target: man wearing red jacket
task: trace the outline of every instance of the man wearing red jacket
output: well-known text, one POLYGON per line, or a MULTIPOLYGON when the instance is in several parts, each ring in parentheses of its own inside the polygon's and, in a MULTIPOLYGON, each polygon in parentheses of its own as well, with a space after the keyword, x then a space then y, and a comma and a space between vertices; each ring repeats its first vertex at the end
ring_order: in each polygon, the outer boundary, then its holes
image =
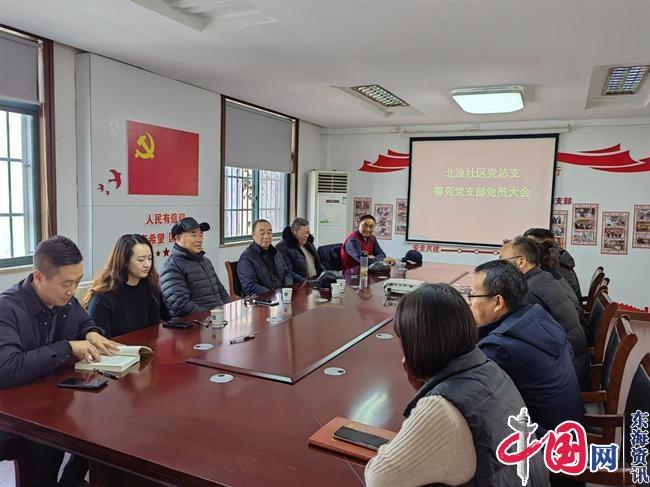
POLYGON ((361 217, 358 230, 353 232, 348 235, 341 248, 341 270, 351 268, 359 265, 362 252, 367 252, 369 261, 371 263, 378 259, 384 259, 386 255, 380 246, 375 236, 373 235, 376 224, 375 218, 368 214, 361 217))

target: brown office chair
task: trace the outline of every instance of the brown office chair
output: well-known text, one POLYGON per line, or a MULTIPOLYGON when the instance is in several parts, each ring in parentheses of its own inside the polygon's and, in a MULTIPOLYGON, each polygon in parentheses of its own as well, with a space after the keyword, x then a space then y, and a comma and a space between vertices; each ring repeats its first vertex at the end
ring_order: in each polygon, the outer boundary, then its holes
POLYGON ((631 428, 631 414, 637 410, 646 411, 650 410, 650 353, 648 353, 642 359, 633 377, 626 401, 624 416, 618 414, 600 415, 586 415, 583 423, 587 426, 603 428, 620 428, 625 424, 623 431, 621 455, 621 465, 615 472, 604 471, 594 472, 587 470, 579 476, 563 476, 581 482, 604 485, 615 485, 622 486, 633 485, 630 467, 631 463, 629 437, 629 432, 631 428))
POLYGON ((592 363, 597 364, 602 363, 607 338, 612 325, 612 321, 617 311, 617 304, 611 300, 607 292, 607 288, 603 287, 598 291, 589 315, 586 332, 589 346, 591 346, 592 358, 592 363))
POLYGON ((595 270, 590 282, 589 290, 587 296, 582 297, 583 304, 583 308, 585 313, 589 313, 590 310, 597 291, 601 286, 602 283, 605 278, 604 270, 602 266, 598 266, 595 270))
MULTIPOLYGON (((632 350, 638 341, 637 335, 632 332, 628 315, 622 315, 617 321, 610 334, 605 351, 602 364, 595 364, 591 366, 592 391, 582 392, 582 397, 588 414, 604 414, 609 415, 617 413, 619 403, 621 399, 620 392, 626 363, 632 350)), ((607 426, 598 431, 593 431, 587 436, 599 443, 614 443, 616 427, 612 426, 607 426)))
POLYGON ((229 284, 229 292, 231 299, 241 299, 241 284, 237 272, 237 267, 238 261, 225 261, 225 266, 227 271, 229 284))

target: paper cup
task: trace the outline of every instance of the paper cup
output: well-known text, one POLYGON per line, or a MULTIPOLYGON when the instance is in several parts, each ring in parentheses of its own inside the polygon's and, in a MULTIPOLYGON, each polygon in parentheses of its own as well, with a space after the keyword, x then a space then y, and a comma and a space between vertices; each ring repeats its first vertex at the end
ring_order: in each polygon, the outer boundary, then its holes
POLYGON ((342 292, 341 285, 337 283, 332 283, 331 286, 331 297, 333 298, 337 298, 341 296, 342 292))
POLYGON ((293 289, 291 288, 282 288, 282 301, 285 303, 291 303, 292 299, 292 293, 293 289))
POLYGON ((225 320, 223 308, 215 308, 210 310, 210 320, 213 327, 220 327, 224 326, 224 320, 225 320))
POLYGON ((340 286, 342 295, 345 291, 346 285, 346 279, 342 278, 343 279, 337 279, 336 283, 340 286))

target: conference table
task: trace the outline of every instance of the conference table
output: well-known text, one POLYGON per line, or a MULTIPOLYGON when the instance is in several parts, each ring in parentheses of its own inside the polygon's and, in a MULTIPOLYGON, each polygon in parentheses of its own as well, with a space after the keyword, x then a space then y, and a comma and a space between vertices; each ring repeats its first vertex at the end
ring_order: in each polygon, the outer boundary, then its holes
MULTIPOLYGON (((154 326, 115 338, 123 344, 149 346, 156 352, 98 391, 59 389, 56 384, 71 376, 84 376, 74 371, 72 362, 48 377, 26 385, 0 392, 0 429, 90 458, 93 485, 147 485, 288 486, 363 486, 363 464, 308 445, 308 437, 333 418, 340 416, 397 432, 402 422, 404 408, 414 394, 400 363, 402 352, 391 323, 396 306, 385 302, 383 284, 387 275, 371 275, 366 283, 359 278, 357 268, 346 271, 347 288, 340 298, 332 298, 329 292, 300 286, 294 289, 291 304, 281 303, 281 292, 271 293, 281 304, 272 307, 246 304, 241 299, 224 306, 227 325, 219 330, 208 326, 208 312, 186 318, 203 322, 188 329, 172 329, 154 326), (256 338, 232 345, 229 340, 252 334, 256 338), (229 375, 233 378, 230 382, 212 382, 229 375)), ((468 266, 434 263, 406 270, 406 278, 466 286, 472 269, 468 266)))

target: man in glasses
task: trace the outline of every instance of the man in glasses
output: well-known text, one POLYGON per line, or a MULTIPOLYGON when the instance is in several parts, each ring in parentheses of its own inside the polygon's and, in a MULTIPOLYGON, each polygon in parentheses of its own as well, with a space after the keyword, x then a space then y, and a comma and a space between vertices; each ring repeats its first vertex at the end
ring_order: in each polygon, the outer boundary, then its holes
POLYGON ((540 268, 540 255, 541 249, 537 243, 527 237, 517 237, 502 246, 500 253, 500 258, 508 261, 515 265, 524 275, 529 289, 527 302, 531 304, 539 304, 563 327, 573 351, 573 364, 579 381, 584 389, 588 384, 589 369, 587 351, 587 341, 584 329, 581 325, 579 315, 573 303, 565 290, 552 274, 540 268))
POLYGON ((170 256, 165 263, 160 276, 160 284, 163 298, 171 317, 180 317, 207 310, 224 304, 230 301, 230 297, 220 281, 210 260, 206 257, 203 250, 204 232, 210 230, 210 225, 206 222, 199 223, 193 217, 186 217, 173 226, 171 232, 175 242, 170 256))
POLYGON ((541 435, 566 420, 581 421, 584 413, 578 381, 571 360, 571 349, 563 329, 541 306, 527 304, 527 283, 521 272, 506 260, 494 260, 476 267, 467 297, 479 329, 479 348, 509 374, 522 396, 528 408, 532 421, 538 422, 541 435))

